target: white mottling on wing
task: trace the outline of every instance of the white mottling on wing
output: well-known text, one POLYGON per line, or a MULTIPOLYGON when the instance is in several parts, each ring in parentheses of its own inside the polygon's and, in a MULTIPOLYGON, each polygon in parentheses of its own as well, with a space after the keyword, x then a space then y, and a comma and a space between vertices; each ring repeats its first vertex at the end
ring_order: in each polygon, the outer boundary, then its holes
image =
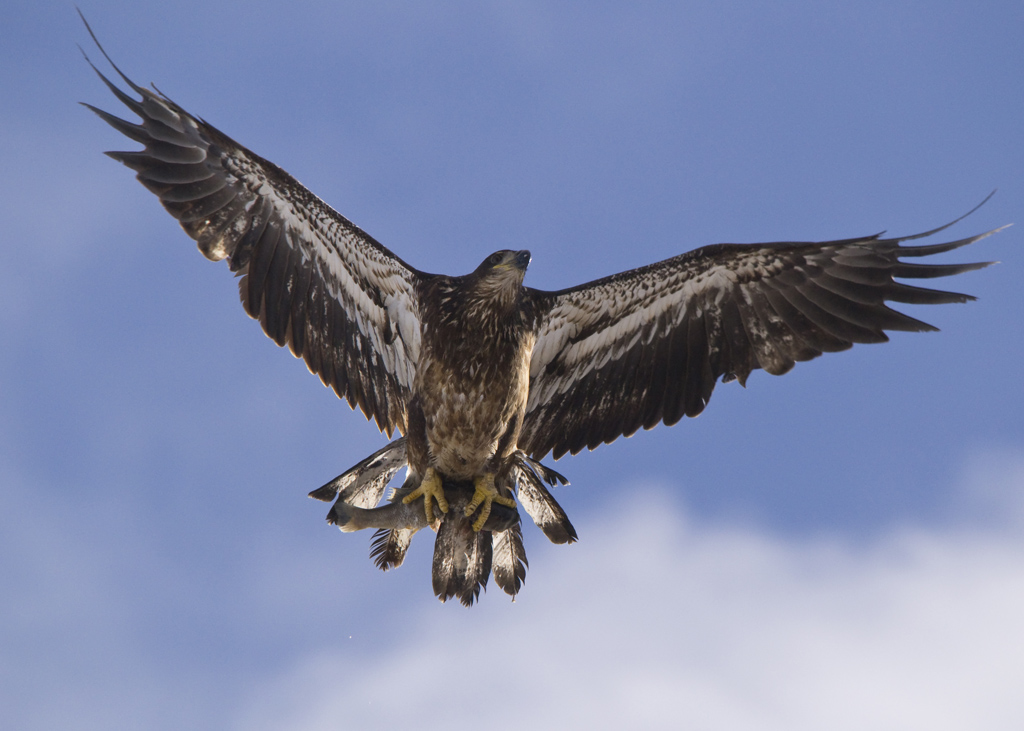
MULTIPOLYGON (((267 199, 284 224, 285 242, 302 256, 302 261, 312 263, 314 272, 322 281, 329 296, 340 303, 362 337, 351 338, 351 344, 360 359, 369 366, 382 365, 404 389, 411 389, 420 340, 417 305, 410 272, 397 261, 369 243, 355 230, 340 220, 326 204, 311 195, 296 199, 290 189, 278 189, 257 163, 240 153, 225 163, 234 165, 249 190, 267 199), (364 355, 364 337, 372 352, 364 355), (383 307, 378 303, 382 295, 384 300, 383 307)), ((383 385, 373 378, 373 389, 381 401, 383 385)))

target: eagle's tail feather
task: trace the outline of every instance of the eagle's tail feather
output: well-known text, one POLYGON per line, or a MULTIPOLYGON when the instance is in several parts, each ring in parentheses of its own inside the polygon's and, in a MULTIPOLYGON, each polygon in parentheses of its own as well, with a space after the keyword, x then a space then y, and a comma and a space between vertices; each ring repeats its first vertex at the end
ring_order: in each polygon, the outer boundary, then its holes
POLYGON ((442 602, 457 596, 463 605, 469 607, 476 601, 482 588, 485 588, 491 569, 492 552, 490 531, 473 531, 471 521, 458 511, 450 510, 442 519, 435 541, 432 578, 434 592, 442 602))
POLYGON ((514 525, 503 531, 493 533, 492 540, 492 567, 495 583, 514 600, 525 580, 528 564, 522 537, 521 523, 517 521, 514 525))
POLYGON ((516 466, 517 492, 520 503, 536 524, 552 542, 558 544, 571 543, 577 541, 577 534, 567 515, 551 494, 544 483, 555 484, 552 479, 563 484, 568 484, 564 477, 536 461, 524 456, 520 465, 516 466), (540 477, 537 470, 542 470, 540 477))
MULTIPOLYGON (((444 487, 450 509, 441 518, 435 539, 432 573, 432 581, 435 594, 443 602, 452 597, 457 597, 463 605, 469 607, 478 599, 481 589, 485 589, 492 567, 492 531, 487 529, 478 531, 473 530, 473 518, 465 516, 465 509, 476 492, 472 482, 445 482, 444 487)), ((509 528, 509 521, 497 522, 502 510, 496 508, 488 524, 491 529, 502 530, 509 528)))

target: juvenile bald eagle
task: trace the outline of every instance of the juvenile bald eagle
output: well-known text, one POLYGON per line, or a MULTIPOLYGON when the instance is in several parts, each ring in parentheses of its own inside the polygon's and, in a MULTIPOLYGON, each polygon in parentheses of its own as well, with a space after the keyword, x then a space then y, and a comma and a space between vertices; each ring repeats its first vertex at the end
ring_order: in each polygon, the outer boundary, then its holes
POLYGON ((384 567, 400 563, 412 532, 428 524, 451 538, 435 574, 436 593, 471 602, 490 569, 491 547, 503 556, 501 587, 515 595, 524 565, 514 494, 562 541, 576 536, 542 483, 555 481, 536 461, 551 453, 556 458, 703 412, 718 380, 744 382, 754 368, 779 376, 800 362, 862 343, 886 342, 886 330, 925 331, 934 327, 887 307, 886 301, 916 304, 965 302, 973 297, 896 282, 953 275, 984 267, 987 263, 931 264, 903 261, 957 249, 988 234, 929 245, 902 245, 947 228, 901 238, 870 236, 818 243, 718 244, 557 292, 524 287, 529 251, 497 251, 464 277, 430 274, 412 267, 307 190, 291 176, 152 89, 138 86, 113 66, 138 100, 97 72, 115 96, 142 121, 134 124, 86 104, 102 119, 144 148, 140 151, 107 153, 134 170, 210 260, 225 260, 239 279, 242 305, 278 345, 285 345, 331 388, 390 436, 399 431, 405 438, 385 449, 386 468, 373 460, 313 493, 318 497, 341 495, 330 518, 344 528, 379 527, 375 553, 384 567), (389 507, 373 510, 386 482, 406 463, 409 477, 389 507))

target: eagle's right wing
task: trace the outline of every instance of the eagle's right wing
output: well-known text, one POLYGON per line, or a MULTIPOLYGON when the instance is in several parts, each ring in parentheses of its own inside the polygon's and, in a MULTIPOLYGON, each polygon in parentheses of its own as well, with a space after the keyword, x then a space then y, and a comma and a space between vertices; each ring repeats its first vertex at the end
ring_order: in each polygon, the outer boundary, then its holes
POLYGON ((820 243, 721 244, 702 248, 667 260, 558 292, 532 291, 544 309, 531 362, 530 392, 519 447, 538 460, 551 451, 556 458, 664 423, 668 425, 702 412, 718 379, 745 381, 752 369, 761 368, 774 375, 786 373, 795 363, 863 343, 887 341, 886 330, 929 331, 934 327, 888 307, 886 301, 920 304, 963 302, 974 297, 899 283, 895 278, 918 279, 953 275, 982 267, 988 264, 926 264, 901 261, 946 252, 974 242, 989 234, 934 245, 904 246, 900 243, 937 233, 944 227, 915 236, 885 239, 879 235, 820 243))
POLYGON ((85 105, 116 129, 146 147, 141 151, 107 153, 137 172, 137 179, 157 196, 210 260, 227 259, 230 269, 240 277, 240 297, 246 310, 278 345, 285 345, 328 385, 390 435, 396 428, 404 433, 420 335, 416 283, 422 275, 327 205, 284 171, 241 146, 210 125, 193 116, 160 93, 136 85, 111 62, 112 67, 142 100, 133 99, 93 67, 117 98, 142 119, 141 124, 131 123, 94 107, 85 105))

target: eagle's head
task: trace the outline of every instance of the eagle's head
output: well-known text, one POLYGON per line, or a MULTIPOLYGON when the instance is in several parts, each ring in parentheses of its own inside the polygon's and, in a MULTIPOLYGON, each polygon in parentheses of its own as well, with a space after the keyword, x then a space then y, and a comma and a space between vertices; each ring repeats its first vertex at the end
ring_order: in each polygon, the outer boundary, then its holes
POLYGON ((513 251, 509 250, 500 250, 487 257, 471 275, 474 285, 473 289, 479 298, 499 305, 512 306, 518 299, 524 277, 532 256, 528 250, 513 251))
POLYGON ((487 257, 477 268, 473 274, 483 277, 516 275, 521 282, 531 260, 531 253, 527 250, 514 251, 510 250, 500 250, 487 257))

